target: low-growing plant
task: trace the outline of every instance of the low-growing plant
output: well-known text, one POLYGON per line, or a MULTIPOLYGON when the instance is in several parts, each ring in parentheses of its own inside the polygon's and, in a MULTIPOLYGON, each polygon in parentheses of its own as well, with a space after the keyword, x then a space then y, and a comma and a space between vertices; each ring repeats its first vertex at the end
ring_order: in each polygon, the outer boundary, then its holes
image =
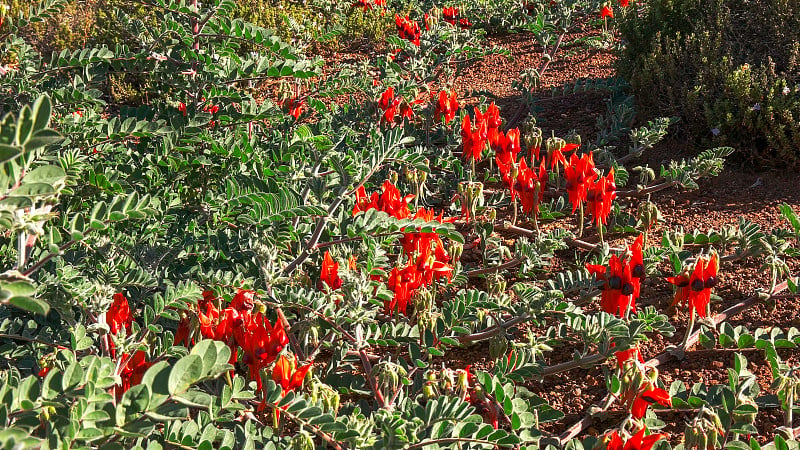
MULTIPOLYGON (((149 22, 131 17, 120 20, 120 44, 42 55, 25 40, 23 27, 57 16, 64 4, 47 1, 19 17, 2 37, 5 51, 0 97, 0 229, 0 445, 4 448, 330 448, 339 449, 640 448, 669 447, 657 410, 686 404, 697 410, 685 436, 685 446, 714 442, 733 448, 758 448, 751 419, 756 407, 793 409, 793 375, 774 349, 798 345, 797 331, 729 329, 723 319, 761 300, 780 301, 780 292, 798 290, 783 259, 797 256, 798 216, 787 204, 780 209, 792 228, 767 231, 748 221, 708 233, 665 232, 662 240, 653 237, 660 213, 647 196, 665 189, 697 189, 699 179, 719 175, 732 148, 720 147, 657 168, 625 166, 663 138, 673 121, 663 118, 633 129, 622 86, 591 84, 615 92, 597 137, 558 136, 529 119, 517 128, 496 104, 454 89, 456 78, 474 61, 503 50, 487 47, 484 30, 467 23, 448 6, 371 4, 367 14, 386 12, 394 27, 379 47, 386 51, 354 63, 329 64, 306 54, 322 37, 309 33, 283 39, 271 30, 235 18, 233 2, 144 1, 149 22), (760 348, 773 366, 780 406, 759 400, 746 359, 737 354, 726 385, 664 385, 659 366, 675 356, 691 354, 693 344, 730 348, 735 337, 737 349, 760 348), (582 367, 599 367, 607 394, 573 425, 538 389, 537 381, 582 367), (731 261, 754 257, 771 272, 773 285, 717 316, 713 297, 723 292, 731 261), (654 336, 670 337, 677 329, 665 313, 639 300, 653 288, 648 278, 676 284, 676 304, 688 309, 689 323, 683 343, 645 361, 641 349, 654 336), (613 410, 621 419, 592 437, 583 432, 596 416, 613 410), (480 368, 452 357, 467 346, 488 357, 480 368), (554 434, 549 421, 566 430, 554 434), (575 259, 561 256, 575 248, 575 259)), ((517 86, 527 89, 520 119, 536 100, 533 76, 517 86)), ((542 30, 543 50, 556 57, 559 39, 542 30)), ((562 21, 541 28, 566 33, 572 22, 562 21)), ((594 1, 567 6, 595 12, 594 1)), ((787 440, 776 436, 773 447, 788 448, 787 440)))

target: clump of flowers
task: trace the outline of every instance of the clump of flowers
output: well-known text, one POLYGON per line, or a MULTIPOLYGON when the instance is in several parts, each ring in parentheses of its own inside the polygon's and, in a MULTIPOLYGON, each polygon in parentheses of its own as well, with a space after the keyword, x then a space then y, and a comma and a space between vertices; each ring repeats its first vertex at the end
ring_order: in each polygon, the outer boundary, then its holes
POLYGON ((462 125, 461 134, 463 146, 463 154, 466 159, 472 161, 474 166, 474 161, 479 161, 487 143, 488 137, 488 126, 487 122, 482 120, 478 110, 476 109, 474 126, 469 115, 465 115, 462 121, 462 125))
POLYGON ((524 158, 520 158, 518 165, 519 168, 514 187, 514 191, 519 198, 522 208, 524 214, 529 215, 533 218, 535 227, 538 229, 538 220, 539 206, 542 201, 548 177, 543 160, 539 165, 538 172, 528 166, 524 158))
POLYGON ((326 251, 323 260, 320 277, 317 287, 321 290, 326 288, 332 290, 339 289, 342 285, 342 280, 339 278, 338 273, 339 264, 334 261, 328 251, 326 251))
POLYGON ((583 232, 584 210, 584 204, 587 200, 589 190, 597 176, 593 159, 592 153, 587 153, 580 157, 573 153, 565 166, 564 175, 569 200, 572 205, 572 214, 579 208, 579 237, 583 232))
POLYGON ((719 258, 717 253, 713 251, 707 255, 701 255, 697 258, 691 273, 686 269, 676 276, 665 278, 668 282, 676 286, 676 292, 671 306, 682 305, 689 308, 690 320, 681 346, 685 350, 697 317, 704 318, 709 316, 711 291, 718 284, 719 258))
MULTIPOLYGON (((436 232, 422 232, 417 229, 404 229, 404 234, 400 241, 406 261, 404 265, 392 269, 388 275, 387 286, 394 294, 393 299, 385 301, 384 307, 386 314, 392 315, 395 310, 407 315, 407 307, 419 288, 430 286, 434 281, 444 278, 450 280, 454 268, 449 264, 450 258, 441 239, 436 232)), ((383 185, 383 192, 380 196, 375 192, 368 198, 363 187, 358 190, 353 214, 371 209, 381 210, 399 219, 411 217, 408 206, 414 195, 402 197, 399 191, 388 179, 383 185)), ((455 218, 444 219, 443 214, 435 215, 433 211, 420 208, 415 213, 412 219, 419 219, 429 222, 445 223, 454 221, 455 218)))
MULTIPOLYGON (((123 352, 119 357, 117 373, 120 377, 120 384, 113 386, 113 392, 118 401, 125 392, 133 386, 140 384, 144 374, 153 363, 146 361, 146 352, 138 350, 132 355, 123 352)), ((131 333, 133 318, 127 298, 122 293, 118 293, 113 296, 112 304, 106 314, 106 322, 110 329, 111 334, 118 335, 123 329, 126 335, 131 333)), ((116 350, 113 341, 108 342, 109 353, 112 359, 116 358, 116 350)))
POLYGON ((588 209, 599 232, 601 241, 603 240, 602 225, 606 225, 613 205, 613 200, 617 197, 615 180, 613 167, 606 176, 599 178, 593 183, 589 187, 586 198, 588 209))
POLYGON ((437 99, 434 117, 434 121, 440 122, 443 118, 445 123, 449 123, 454 119, 459 106, 457 95, 455 91, 448 92, 443 90, 438 92, 434 97, 437 99))
POLYGON ((458 19, 459 13, 459 9, 454 7, 443 7, 443 15, 445 22, 446 22, 452 25, 455 25, 458 19))
POLYGON ((387 180, 383 183, 381 195, 374 191, 368 198, 365 189, 362 185, 356 191, 356 201, 353 211, 353 215, 367 210, 374 209, 385 212, 390 215, 398 219, 404 219, 410 217, 411 213, 408 206, 415 196, 411 195, 402 196, 396 186, 387 180))
POLYGON ((665 279, 670 283, 676 286, 676 293, 671 306, 675 306, 680 304, 688 308, 693 316, 706 317, 709 315, 709 310, 711 290, 716 286, 719 266, 719 258, 716 252, 710 253, 712 254, 698 257, 691 275, 684 273, 665 279))
POLYGON ((395 21, 398 31, 399 38, 405 39, 413 43, 414 45, 419 46, 420 42, 421 30, 419 24, 411 20, 408 16, 402 17, 398 14, 395 15, 395 21))
POLYGON ((601 265, 587 264, 587 268, 597 281, 602 281, 601 290, 601 309, 606 312, 621 317, 627 317, 630 312, 636 312, 636 301, 639 297, 641 282, 645 276, 645 270, 643 260, 643 235, 640 234, 632 246, 628 248, 627 252, 621 256, 615 255, 611 256, 608 267, 601 265))
POLYGON ((607 441, 607 450, 650 450, 656 443, 662 439, 666 439, 668 435, 664 433, 656 433, 645 436, 645 428, 643 427, 634 435, 624 439, 616 430, 606 436, 604 440, 607 441))
MULTIPOLYGON (((203 297, 198 303, 197 317, 199 332, 202 337, 219 341, 227 344, 231 350, 231 365, 237 361, 239 346, 243 352, 242 363, 248 367, 250 378, 256 381, 258 391, 262 390, 261 370, 266 368, 276 360, 288 343, 288 336, 279 320, 272 326, 262 312, 254 312, 254 291, 240 289, 227 306, 220 309, 220 301, 209 291, 204 292, 203 297)), ((192 321, 187 317, 182 320, 175 338, 175 344, 182 343, 187 346, 193 340, 191 336, 195 334, 191 328, 192 321)))
POLYGON ((473 176, 475 172, 474 168, 476 161, 480 161, 482 153, 486 148, 487 144, 492 148, 497 148, 500 144, 500 137, 501 133, 500 128, 502 122, 500 116, 499 108, 493 103, 491 103, 484 114, 476 106, 474 109, 474 124, 471 120, 468 114, 463 117, 461 134, 463 146, 463 151, 464 157, 472 163, 472 172, 473 176))
POLYGON ((378 102, 378 107, 383 113, 380 121, 387 124, 394 124, 396 119, 412 119, 414 115, 411 105, 400 95, 395 95, 394 87, 389 87, 382 94, 378 102))
POLYGON ((296 120, 299 118, 303 111, 305 104, 305 100, 299 100, 294 97, 286 99, 284 102, 280 102, 285 111, 296 120))

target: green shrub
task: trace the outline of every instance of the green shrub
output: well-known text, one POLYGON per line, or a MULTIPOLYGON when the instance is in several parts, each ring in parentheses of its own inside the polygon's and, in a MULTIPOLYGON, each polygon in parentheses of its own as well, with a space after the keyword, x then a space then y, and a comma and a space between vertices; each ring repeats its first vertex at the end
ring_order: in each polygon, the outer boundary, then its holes
MULTIPOLYGON (((238 2, 232 16, 265 28, 274 30, 278 36, 287 41, 295 41, 300 46, 321 44, 333 49, 340 48, 343 44, 362 39, 381 41, 385 38, 387 31, 394 29, 393 15, 384 13, 378 8, 363 11, 345 2, 302 2, 291 0, 255 0, 246 2, 238 2)), ((31 24, 23 30, 23 36, 38 52, 49 53, 64 50, 106 45, 110 47, 122 43, 129 45, 136 40, 137 35, 130 35, 130 26, 125 23, 137 21, 140 27, 151 27, 156 23, 155 9, 146 7, 141 3, 125 0, 66 0, 63 13, 44 21, 31 24)), ((20 15, 28 16, 29 2, 22 0, 7 0, 7 11, 5 15, 12 20, 20 15)))
POLYGON ((618 65, 621 75, 630 80, 641 112, 647 116, 680 115, 690 136, 700 141, 713 140, 715 144, 731 145, 741 149, 740 154, 756 163, 800 165, 800 43, 800 5, 792 0, 650 0, 638 16, 629 12, 619 21, 621 34, 625 42, 618 65))

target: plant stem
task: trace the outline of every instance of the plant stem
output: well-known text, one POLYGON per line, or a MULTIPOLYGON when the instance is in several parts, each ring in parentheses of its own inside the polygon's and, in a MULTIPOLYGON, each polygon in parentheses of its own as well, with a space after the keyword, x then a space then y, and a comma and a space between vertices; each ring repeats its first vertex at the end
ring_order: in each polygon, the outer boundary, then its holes
POLYGON ((18 234, 18 244, 17 267, 17 271, 22 271, 26 263, 27 250, 26 248, 27 234, 21 229, 18 234))
POLYGON ((681 343, 681 348, 684 352, 688 349, 690 337, 692 334, 692 330, 694 326, 696 318, 696 313, 693 307, 690 310, 690 319, 686 331, 685 335, 681 343))
POLYGON ((790 433, 793 431, 793 412, 794 394, 795 388, 791 383, 786 393, 787 399, 787 408, 785 416, 784 415, 785 422, 784 424, 790 433))
POLYGON ((578 237, 581 238, 583 234, 584 228, 584 206, 583 202, 579 202, 579 226, 578 237))

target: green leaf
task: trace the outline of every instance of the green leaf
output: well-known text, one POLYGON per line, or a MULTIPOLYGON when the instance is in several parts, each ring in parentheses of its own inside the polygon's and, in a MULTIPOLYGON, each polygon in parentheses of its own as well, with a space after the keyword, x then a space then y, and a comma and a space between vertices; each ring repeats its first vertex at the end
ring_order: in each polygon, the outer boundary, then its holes
POLYGON ((50 97, 47 95, 41 95, 34 103, 32 108, 33 112, 32 116, 33 118, 33 127, 34 131, 45 129, 48 125, 52 114, 52 109, 50 97))
POLYGON ((5 144, 0 144, 0 164, 14 159, 18 157, 22 154, 22 149, 18 147, 5 144))
POLYGON ((169 393, 173 395, 178 393, 185 392, 191 385, 200 380, 203 376, 203 359, 197 355, 187 355, 180 359, 172 369, 169 376, 168 387, 169 393))
POLYGON ((168 388, 169 384, 171 369, 170 365, 165 361, 160 361, 149 368, 142 377, 142 384, 148 385, 151 398, 150 403, 151 408, 161 404, 169 397, 170 393, 168 388))
POLYGON ((53 165, 46 165, 35 168, 24 177, 24 183, 45 183, 51 185, 60 181, 66 178, 66 174, 61 167, 53 165))
POLYGON ((141 413, 147 410, 150 399, 150 394, 148 386, 144 384, 140 384, 132 387, 125 392, 116 408, 116 424, 121 427, 139 418, 141 413))
POLYGON ((202 377, 213 377, 230 368, 228 363, 230 359, 230 348, 223 343, 215 340, 208 339, 198 342, 192 349, 191 354, 202 357, 203 367, 202 377))
POLYGON ((82 366, 76 362, 69 365, 64 372, 62 380, 62 388, 64 391, 68 391, 79 384, 82 381, 84 372, 82 366))
POLYGON ((49 129, 45 129, 35 132, 24 144, 24 150, 28 152, 54 144, 62 140, 64 138, 58 133, 49 129))
POLYGON ((50 306, 44 301, 28 297, 16 297, 12 297, 2 302, 9 305, 14 306, 23 310, 42 315, 48 315, 50 306))

